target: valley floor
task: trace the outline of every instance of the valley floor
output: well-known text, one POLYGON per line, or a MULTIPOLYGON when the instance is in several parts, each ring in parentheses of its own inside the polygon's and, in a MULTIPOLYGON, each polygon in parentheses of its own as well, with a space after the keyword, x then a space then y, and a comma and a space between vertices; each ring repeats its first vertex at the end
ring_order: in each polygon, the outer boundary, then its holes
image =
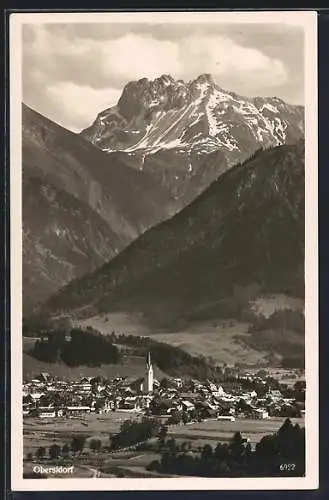
MULTIPOLYGON (((24 420, 24 458, 29 452, 34 454, 41 445, 47 448, 55 443, 62 446, 71 442, 73 436, 82 435, 87 438, 84 452, 79 456, 66 460, 65 465, 70 466, 74 465, 73 477, 146 477, 157 476, 161 478, 161 474, 150 472, 145 469, 153 461, 159 459, 160 455, 152 451, 142 451, 131 449, 122 451, 110 452, 103 450, 94 453, 88 449, 88 439, 101 439, 103 447, 109 444, 109 435, 116 433, 124 420, 128 418, 138 418, 138 414, 117 411, 102 415, 90 415, 71 419, 67 418, 46 419, 34 418, 29 417, 24 420)), ((213 420, 192 423, 185 425, 177 425, 169 427, 168 437, 174 437, 178 444, 191 440, 191 450, 197 450, 207 444, 214 446, 219 442, 229 441, 236 431, 240 431, 244 438, 249 438, 252 448, 263 436, 276 432, 284 422, 285 418, 274 418, 267 420, 238 419, 234 422, 213 420)), ((40 460, 28 461, 24 459, 24 473, 30 473, 36 464, 40 464, 40 460)), ((54 461, 43 459, 42 463, 45 467, 60 465, 63 461, 54 461)), ((304 419, 296 419, 291 421, 304 427, 304 419)), ((62 474, 63 478, 73 476, 68 474, 62 474)))
MULTIPOLYGON (((167 327, 155 327, 150 325, 141 314, 130 312, 116 312, 77 321, 77 325, 83 328, 89 326, 107 335, 114 331, 128 335, 146 336, 160 342, 164 342, 184 350, 190 354, 198 356, 201 354, 206 358, 210 357, 216 363, 255 365, 267 364, 269 351, 263 344, 256 345, 252 340, 252 335, 247 331, 251 323, 243 322, 235 318, 225 319, 216 316, 216 303, 203 304, 198 308, 191 311, 185 311, 185 316, 191 314, 194 319, 187 321, 185 326, 167 327)), ((261 295, 249 303, 249 311, 257 316, 270 317, 274 312, 286 310, 303 312, 305 303, 301 299, 290 297, 284 294, 261 295)), ((303 345, 303 337, 299 340, 303 345)), ((278 360, 282 357, 278 354, 278 360)))

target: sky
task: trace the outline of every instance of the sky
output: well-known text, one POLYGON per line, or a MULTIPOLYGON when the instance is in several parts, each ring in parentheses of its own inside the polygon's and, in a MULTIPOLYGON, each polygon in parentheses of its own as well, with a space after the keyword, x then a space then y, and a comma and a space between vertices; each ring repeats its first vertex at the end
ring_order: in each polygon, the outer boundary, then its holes
POLYGON ((247 96, 277 96, 292 104, 304 104, 304 67, 303 32, 301 27, 275 24, 183 24, 117 23, 24 24, 22 33, 23 49, 23 101, 37 111, 70 130, 78 132, 92 123, 99 112, 117 103, 124 87, 128 82, 145 77, 152 79, 165 74, 188 81, 204 73, 210 73, 217 84, 226 89, 247 96))

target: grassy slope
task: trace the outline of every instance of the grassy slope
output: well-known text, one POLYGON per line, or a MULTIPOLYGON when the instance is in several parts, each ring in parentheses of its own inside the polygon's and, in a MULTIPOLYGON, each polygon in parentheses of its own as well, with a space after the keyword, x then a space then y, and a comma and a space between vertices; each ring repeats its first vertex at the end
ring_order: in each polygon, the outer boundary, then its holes
MULTIPOLYGON (((201 353, 205 356, 213 358, 215 362, 232 364, 237 362, 249 364, 266 362, 267 350, 253 347, 250 336, 247 332, 248 324, 231 319, 223 319, 214 317, 210 320, 204 319, 179 329, 153 329, 143 322, 143 316, 131 313, 110 313, 103 316, 97 316, 77 322, 83 327, 91 326, 105 335, 109 334, 113 331, 122 332, 133 335, 147 336, 180 348, 192 355, 197 355, 201 353)), ((277 310, 288 309, 302 311, 304 306, 303 301, 280 294, 260 297, 250 303, 250 308, 256 314, 261 314, 267 316, 277 310)))

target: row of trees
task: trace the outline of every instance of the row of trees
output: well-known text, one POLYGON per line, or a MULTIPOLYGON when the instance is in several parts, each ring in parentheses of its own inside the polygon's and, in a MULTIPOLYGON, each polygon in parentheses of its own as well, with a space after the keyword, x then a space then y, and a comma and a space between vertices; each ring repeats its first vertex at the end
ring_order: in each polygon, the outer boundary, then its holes
POLYGON ((120 430, 117 434, 110 436, 111 444, 110 448, 113 450, 132 446, 147 441, 153 437, 158 436, 164 436, 165 431, 159 419, 144 417, 141 421, 129 420, 125 420, 121 425, 120 430))
POLYGON ((211 378, 222 381, 222 373, 220 369, 210 364, 203 356, 195 357, 176 347, 144 337, 112 333, 107 337, 91 327, 85 329, 77 328, 69 328, 62 325, 56 326, 46 325, 40 326, 36 333, 36 327, 28 324, 24 327, 26 335, 40 335, 29 354, 40 360, 52 363, 61 361, 70 366, 78 366, 82 365, 93 366, 98 366, 102 364, 117 364, 121 358, 119 350, 116 344, 132 347, 135 355, 146 356, 147 352, 151 350, 153 362, 163 371, 171 375, 183 375, 201 379, 211 378))
POLYGON ((86 330, 75 328, 70 331, 68 335, 63 331, 59 330, 54 332, 50 332, 45 336, 36 341, 32 350, 30 353, 36 358, 42 361, 50 362, 63 361, 66 365, 71 366, 87 365, 88 366, 99 366, 102 364, 115 364, 119 362, 120 358, 120 354, 116 346, 112 343, 108 337, 102 335, 94 329, 88 327, 86 330))
POLYGON ((183 376, 190 377, 202 380, 210 379, 219 381, 223 379, 222 370, 218 367, 211 365, 204 356, 192 356, 180 348, 146 337, 131 335, 117 334, 113 332, 109 337, 116 344, 124 345, 135 348, 135 352, 141 356, 146 356, 147 352, 150 351, 154 362, 162 371, 172 376, 183 376))
MULTIPOLYGON (((162 425, 160 419, 144 417, 141 421, 131 420, 125 420, 121 425, 118 434, 108 436, 110 440, 110 445, 103 448, 109 451, 132 446, 143 443, 157 436, 162 443, 167 435, 168 430, 166 426, 162 425)), ((41 445, 36 451, 35 456, 30 452, 27 456, 28 461, 34 458, 41 460, 49 458, 53 460, 61 458, 65 459, 74 456, 80 456, 86 447, 86 436, 74 436, 70 444, 66 443, 62 447, 54 443, 47 449, 41 445)), ((88 442, 88 446, 91 451, 96 452, 103 449, 102 441, 98 439, 92 439, 88 442)))
POLYGON ((230 443, 218 443, 215 448, 207 444, 196 452, 192 451, 190 446, 186 443, 179 447, 173 439, 167 440, 164 444, 161 460, 152 462, 147 469, 167 474, 188 475, 212 477, 271 476, 282 476, 286 475, 301 476, 305 475, 305 429, 293 424, 287 418, 285 422, 276 434, 265 436, 257 444, 255 450, 252 450, 250 443, 245 441, 239 432, 235 433, 230 443))
POLYGON ((305 319, 304 315, 301 311, 295 310, 286 309, 275 311, 268 318, 261 314, 255 314, 252 318, 252 323, 249 328, 249 332, 269 329, 288 330, 304 334, 305 328, 305 319))
POLYGON ((281 366, 284 368, 288 368, 303 369, 305 368, 305 364, 304 357, 299 355, 298 353, 294 355, 292 355, 284 356, 281 361, 281 366))
MULTIPOLYGON (((46 448, 42 446, 37 449, 35 454, 35 458, 40 460, 48 458, 53 459, 63 458, 64 459, 69 458, 72 456, 79 456, 85 448, 86 440, 85 436, 74 436, 70 444, 66 443, 62 447, 55 443, 51 445, 48 449, 48 454, 46 448)), ((94 451, 98 451, 102 448, 102 444, 101 440, 93 439, 89 441, 89 446, 90 450, 94 451)), ((31 452, 27 455, 27 459, 32 460, 34 457, 32 453, 31 452)))
POLYGON ((295 310, 287 310, 276 311, 268 318, 262 315, 251 314, 250 320, 250 325, 248 330, 251 334, 250 343, 254 348, 271 351, 273 349, 283 355, 281 362, 282 367, 287 368, 297 368, 304 369, 304 345, 302 341, 302 337, 305 331, 305 318, 303 312, 295 310), (301 337, 300 341, 296 342, 296 334, 301 337))

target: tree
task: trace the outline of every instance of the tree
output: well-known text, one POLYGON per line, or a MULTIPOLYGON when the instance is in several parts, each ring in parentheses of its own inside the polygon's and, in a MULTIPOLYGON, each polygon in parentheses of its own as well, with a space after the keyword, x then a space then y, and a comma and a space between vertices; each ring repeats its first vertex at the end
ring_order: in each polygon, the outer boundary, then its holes
POLYGON ((304 438, 302 437, 301 430, 299 426, 294 426, 291 422, 289 418, 287 418, 284 423, 281 427, 278 432, 277 439, 278 453, 283 457, 288 460, 292 461, 300 455, 302 449, 299 445, 304 442, 304 438))
POLYGON ((170 467, 172 458, 171 454, 167 451, 166 451, 162 454, 161 461, 161 467, 163 470, 167 470, 168 467, 170 467))
POLYGON ((165 438, 167 437, 168 433, 168 427, 164 425, 162 425, 159 431, 158 438, 159 436, 159 447, 161 448, 163 447, 165 442, 165 438))
POLYGON ((290 419, 286 417, 285 421, 278 431, 278 435, 283 437, 286 438, 290 437, 292 435, 293 431, 293 425, 290 419))
POLYGON ((188 416, 187 412, 183 412, 182 417, 182 421, 185 426, 189 420, 189 416, 188 416))
POLYGON ((161 415, 167 412, 167 411, 170 407, 172 403, 168 400, 164 400, 158 397, 155 397, 151 402, 149 408, 151 414, 156 415, 161 415))
POLYGON ((168 378, 166 377, 165 377, 161 380, 160 384, 160 388, 163 389, 168 389, 170 386, 170 382, 168 378))
POLYGON ((220 477, 236 477, 241 475, 251 477, 295 476, 302 477, 305 473, 305 428, 293 424, 287 419, 280 430, 275 434, 264 436, 257 444, 254 452, 249 442, 245 444, 240 432, 235 433, 229 445, 225 443, 218 443, 214 451, 208 443, 203 448, 197 447, 201 456, 186 453, 187 443, 183 443, 180 447, 176 446, 174 439, 167 440, 166 447, 162 450, 160 466, 152 465, 153 470, 187 476, 220 477), (287 470, 283 471, 279 466, 283 463, 294 463, 296 468, 292 471, 287 470))
POLYGON ((305 400, 305 395, 306 385, 305 381, 304 381, 300 380, 302 381, 297 381, 294 385, 294 396, 296 400, 300 402, 304 402, 305 400))
POLYGON ((248 442, 245 448, 245 453, 247 457, 248 455, 248 457, 252 454, 252 450, 250 442, 248 442))
POLYGON ((193 408, 194 409, 190 411, 190 419, 192 420, 196 420, 198 415, 196 410, 193 408))
POLYGON ((152 437, 159 435, 160 425, 161 425, 159 420, 155 418, 144 417, 141 422, 137 421, 129 420, 125 420, 121 425, 119 433, 112 436, 110 436, 112 449, 117 449, 121 447, 125 447, 137 444, 146 441, 152 437))
POLYGON ((245 449, 244 446, 244 441, 240 432, 235 432, 230 445, 230 449, 233 457, 234 458, 238 460, 241 458, 245 449))
POLYGON ((60 446, 59 446, 55 443, 49 447, 49 457, 52 459, 58 459, 60 455, 61 450, 60 446))
POLYGON ((55 321, 53 318, 52 323, 52 327, 57 330, 60 331, 64 332, 64 334, 68 333, 71 329, 72 328, 72 324, 71 320, 69 316, 65 316, 58 318, 55 321))
POLYGON ((101 440, 97 439, 92 439, 89 444, 90 449, 95 452, 100 450, 102 448, 102 444, 101 440))
POLYGON ((214 451, 214 456, 218 462, 224 461, 227 460, 228 456, 228 449, 226 444, 223 444, 219 442, 216 446, 215 450, 214 451))
POLYGON ((68 458, 70 454, 70 446, 67 444, 65 444, 62 449, 62 455, 64 458, 68 458))
POLYGON ((162 425, 159 432, 159 436, 160 438, 165 439, 167 437, 168 433, 168 427, 166 425, 162 425))
POLYGON ((157 460, 153 461, 146 467, 147 470, 152 471, 159 471, 161 467, 161 465, 159 461, 157 460))
POLYGON ((74 436, 71 443, 71 449, 73 453, 75 453, 79 452, 79 456, 80 455, 84 448, 86 438, 82 436, 74 436))
POLYGON ((174 438, 172 438, 166 441, 168 442, 166 443, 169 449, 172 453, 175 453, 177 449, 176 442, 174 438))
POLYGON ((96 400, 95 405, 95 410, 98 411, 104 408, 105 406, 105 399, 102 399, 100 398, 96 400))
POLYGON ((202 449, 201 456, 202 460, 206 461, 210 461, 213 457, 213 451, 212 447, 208 444, 205 444, 203 448, 202 449))
POLYGON ((306 384, 305 380, 300 380, 296 381, 294 385, 294 389, 297 391, 301 390, 305 390, 306 388, 306 384))
POLYGON ((45 339, 40 339, 35 342, 33 348, 30 353, 34 357, 39 360, 44 361, 51 363, 55 362, 58 358, 58 345, 52 341, 52 335, 49 335, 49 338, 45 339))
POLYGON ((169 424, 167 425, 175 425, 181 422, 181 417, 180 413, 176 410, 174 410, 168 419, 167 423, 169 424))
POLYGON ((39 447, 36 452, 36 456, 38 459, 42 459, 44 458, 46 454, 46 450, 45 447, 39 447))
POLYGON ((188 445, 188 444, 185 440, 181 445, 181 450, 183 453, 186 452, 188 445))

